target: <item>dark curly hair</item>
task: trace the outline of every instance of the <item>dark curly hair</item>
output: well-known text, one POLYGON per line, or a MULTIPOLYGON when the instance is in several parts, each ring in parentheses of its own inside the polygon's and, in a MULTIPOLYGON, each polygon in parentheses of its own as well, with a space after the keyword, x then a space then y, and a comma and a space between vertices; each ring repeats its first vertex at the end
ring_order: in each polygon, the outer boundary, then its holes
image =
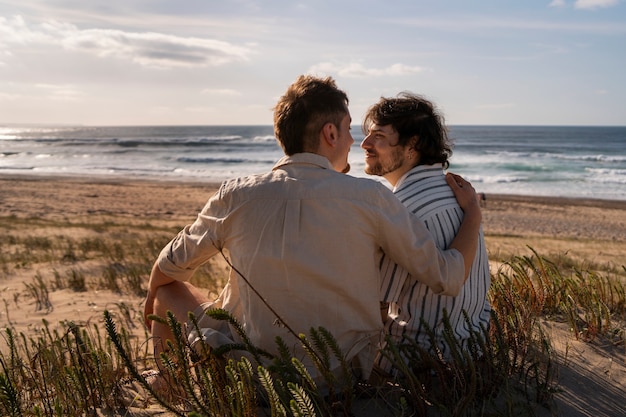
POLYGON ((362 127, 363 133, 367 135, 370 125, 374 123, 381 126, 390 125, 399 133, 398 146, 405 146, 409 144, 416 138, 416 142, 412 146, 420 155, 420 164, 430 165, 441 162, 446 169, 449 165, 449 159, 452 154, 452 143, 448 136, 443 115, 439 113, 432 102, 419 95, 408 92, 402 92, 392 99, 383 97, 375 104, 369 108, 364 117, 362 127))

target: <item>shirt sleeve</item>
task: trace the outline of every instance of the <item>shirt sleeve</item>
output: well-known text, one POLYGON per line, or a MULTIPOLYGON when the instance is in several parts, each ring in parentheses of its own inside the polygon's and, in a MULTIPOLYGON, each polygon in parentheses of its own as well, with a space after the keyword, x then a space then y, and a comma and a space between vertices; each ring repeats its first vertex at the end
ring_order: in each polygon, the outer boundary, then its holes
POLYGON ((381 190, 379 203, 382 214, 382 220, 379 224, 379 233, 383 252, 393 261, 405 269, 403 272, 386 269, 387 277, 383 276, 384 283, 392 294, 402 288, 402 283, 407 277, 400 274, 410 274, 410 279, 415 279, 431 288, 434 293, 453 296, 458 295, 464 283, 465 268, 462 254, 455 249, 445 250, 439 249, 423 221, 412 214, 387 188, 381 190), (400 275, 394 276, 393 272, 400 275))
POLYGON ((209 200, 192 224, 186 226, 163 248, 157 260, 157 264, 163 273, 174 279, 181 281, 188 281, 198 267, 207 262, 210 258, 218 253, 223 246, 222 225, 229 212, 227 195, 224 191, 226 186, 223 184, 218 191, 209 200))

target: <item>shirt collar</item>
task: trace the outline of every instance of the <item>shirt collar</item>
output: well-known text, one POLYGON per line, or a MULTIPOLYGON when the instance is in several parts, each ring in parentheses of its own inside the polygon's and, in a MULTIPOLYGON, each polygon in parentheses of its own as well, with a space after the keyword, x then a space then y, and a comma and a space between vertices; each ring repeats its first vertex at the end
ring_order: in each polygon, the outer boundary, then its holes
POLYGON ((413 176, 416 178, 421 177, 419 178, 429 177, 437 175, 441 175, 441 171, 444 169, 441 163, 437 163, 432 165, 418 165, 408 171, 401 177, 393 188, 394 192, 400 188, 403 183, 409 175, 413 176))
POLYGON ((284 156, 276 162, 272 170, 276 170, 286 165, 299 164, 305 164, 317 166, 324 169, 333 169, 329 160, 325 157, 318 154, 310 153, 296 153, 298 154, 284 156))

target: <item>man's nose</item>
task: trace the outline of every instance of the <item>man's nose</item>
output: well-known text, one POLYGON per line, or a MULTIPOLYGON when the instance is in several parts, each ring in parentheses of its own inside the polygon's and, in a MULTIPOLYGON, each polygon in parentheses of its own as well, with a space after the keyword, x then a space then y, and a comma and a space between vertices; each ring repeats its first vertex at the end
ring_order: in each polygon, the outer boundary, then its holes
POLYGON ((360 145, 361 148, 366 149, 370 147, 371 147, 370 138, 372 136, 368 135, 362 140, 362 141, 360 145))

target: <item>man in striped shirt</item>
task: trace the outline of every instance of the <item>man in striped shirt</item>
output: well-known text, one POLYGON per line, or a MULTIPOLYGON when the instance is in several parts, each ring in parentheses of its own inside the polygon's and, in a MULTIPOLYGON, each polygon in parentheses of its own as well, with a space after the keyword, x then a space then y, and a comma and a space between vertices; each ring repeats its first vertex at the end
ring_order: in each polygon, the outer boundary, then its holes
MULTIPOLYGON (((404 91, 394 98, 383 98, 369 109, 364 118, 363 129, 366 136, 360 146, 365 150, 366 173, 384 177, 393 187, 393 192, 410 211, 423 220, 438 246, 444 250, 455 237, 463 218, 463 213, 445 179, 444 169, 448 167, 448 159, 452 152, 443 118, 432 103, 420 96, 404 91)), ((490 284, 490 274, 482 227, 477 250, 469 276, 459 294, 455 297, 435 294, 425 285, 414 279, 403 269, 384 255, 380 265, 383 278, 383 300, 389 302, 388 318, 385 327, 387 333, 397 344, 407 339, 415 341, 424 348, 432 349, 431 339, 426 329, 430 328, 435 333, 435 342, 445 358, 449 358, 450 348, 444 338, 444 314, 448 315, 456 340, 465 347, 472 331, 479 332, 489 324, 491 310, 487 295, 490 284)), ((379 355, 377 362, 379 369, 387 373, 393 373, 393 366, 383 355, 379 355)))

